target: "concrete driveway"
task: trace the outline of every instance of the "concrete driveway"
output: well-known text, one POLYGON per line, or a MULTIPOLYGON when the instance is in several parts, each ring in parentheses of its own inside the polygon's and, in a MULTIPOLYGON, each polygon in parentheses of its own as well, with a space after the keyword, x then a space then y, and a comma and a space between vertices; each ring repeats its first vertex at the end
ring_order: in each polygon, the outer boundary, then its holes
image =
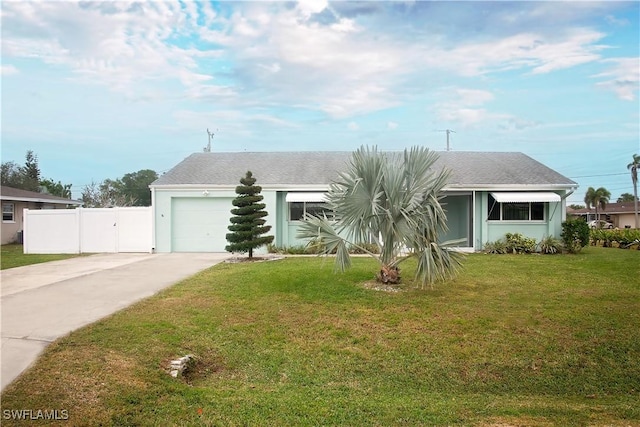
POLYGON ((220 262, 229 257, 226 253, 173 253, 169 254, 101 254, 16 268, 0 271, 1 289, 0 296, 1 318, 1 391, 35 361, 38 356, 48 344, 74 330, 98 320, 149 296, 179 281, 220 262))

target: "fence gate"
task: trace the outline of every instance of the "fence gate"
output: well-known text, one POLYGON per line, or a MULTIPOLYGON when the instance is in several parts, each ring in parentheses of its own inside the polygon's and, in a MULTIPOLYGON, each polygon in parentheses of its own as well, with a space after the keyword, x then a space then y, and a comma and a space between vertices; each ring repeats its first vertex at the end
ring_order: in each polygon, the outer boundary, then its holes
POLYGON ((122 207, 120 208, 83 208, 59 210, 24 210, 24 253, 40 254, 61 253, 152 252, 152 207, 122 207))

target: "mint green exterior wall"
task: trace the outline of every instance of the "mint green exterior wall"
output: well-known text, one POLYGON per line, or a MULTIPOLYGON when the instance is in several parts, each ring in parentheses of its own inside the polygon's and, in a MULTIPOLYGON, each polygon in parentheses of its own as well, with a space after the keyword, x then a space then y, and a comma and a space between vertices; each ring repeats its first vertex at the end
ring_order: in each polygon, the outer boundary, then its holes
POLYGON ((289 203, 286 202, 286 194, 288 193, 283 191, 278 193, 277 198, 277 209, 279 215, 277 219, 278 228, 279 228, 276 238, 276 245, 279 247, 289 247, 305 245, 307 244, 307 240, 299 239, 297 237, 297 232, 300 221, 289 221, 289 203))
MULTIPOLYGON (((152 192, 154 211, 154 246, 156 252, 172 252, 179 251, 200 252, 222 252, 227 243, 225 236, 232 215, 230 211, 233 207, 230 202, 237 196, 234 190, 228 190, 208 189, 203 187, 191 189, 156 189, 152 192), (192 231, 210 234, 211 242, 200 241, 187 249, 186 243, 178 241, 175 233, 179 231, 184 234, 192 231), (184 208, 190 205, 194 207, 191 218, 198 218, 198 222, 194 224, 182 224, 177 215, 184 215, 184 208), (203 203, 211 204, 212 210, 200 215, 197 210, 202 210, 203 203)), ((265 219, 267 224, 273 227, 270 234, 274 233, 276 213, 276 191, 263 191, 265 208, 269 214, 265 219)), ((258 252, 267 250, 262 248, 258 252)))
MULTIPOLYGON (((442 202, 447 203, 446 208, 449 221, 449 232, 442 236, 442 241, 468 237, 468 242, 459 245, 481 251, 486 242, 498 240, 508 233, 518 233, 534 238, 538 241, 547 236, 560 237, 564 211, 563 202, 545 203, 545 220, 540 222, 522 221, 487 221, 488 191, 449 192, 442 202)), ((206 199, 220 202, 210 215, 203 215, 200 225, 213 233, 211 246, 193 248, 193 252, 223 251, 226 244, 226 228, 230 223, 230 202, 236 195, 234 189, 215 189, 202 187, 190 189, 153 189, 155 252, 169 252, 180 250, 180 242, 176 241, 174 231, 182 226, 176 216, 175 206, 188 206, 189 202, 173 203, 177 199, 193 200, 194 207, 203 202, 196 201, 206 199), (220 203, 227 203, 228 209, 222 208, 220 203), (209 191, 206 196, 203 191, 209 191)), ((289 205, 286 201, 287 191, 263 190, 264 202, 269 214, 266 218, 267 224, 273 226, 270 234, 274 236, 274 244, 279 247, 288 247, 307 244, 296 237, 299 221, 289 221, 289 205)), ((180 231, 188 234, 190 223, 180 231)), ((264 252, 267 248, 261 248, 260 252, 264 252)))
POLYGON ((475 223, 476 232, 474 249, 478 251, 483 249, 485 243, 495 241, 504 237, 506 233, 519 233, 527 237, 534 238, 538 242, 544 238, 550 236, 560 238, 562 228, 563 216, 563 201, 559 202, 555 202, 545 203, 544 221, 490 221, 487 219, 488 215, 488 192, 476 192, 475 223))

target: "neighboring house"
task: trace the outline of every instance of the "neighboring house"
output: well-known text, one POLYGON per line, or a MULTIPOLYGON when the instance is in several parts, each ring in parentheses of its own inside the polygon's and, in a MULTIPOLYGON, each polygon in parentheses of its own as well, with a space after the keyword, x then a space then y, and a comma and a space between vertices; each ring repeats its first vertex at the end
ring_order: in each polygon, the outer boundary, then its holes
POLYGON ((2 215, 1 244, 5 244, 19 241, 23 227, 23 209, 58 209, 82 205, 81 201, 67 199, 43 193, 34 192, 5 186, 0 186, 0 197, 2 204, 2 215))
MULTIPOLYGON (((604 211, 599 207, 598 213, 601 220, 605 220, 612 223, 615 228, 635 228, 635 215, 634 202, 625 202, 621 203, 607 203, 604 211)), ((596 219, 596 215, 595 208, 588 209, 586 208, 576 210, 568 209, 567 214, 571 216, 576 216, 583 217, 587 222, 596 219)))
MULTIPOLYGON (((150 185, 154 212, 154 247, 157 252, 201 252, 224 251, 235 188, 248 169, 252 172, 262 190, 268 213, 267 224, 273 227, 270 233, 275 236, 274 244, 279 247, 305 244, 296 237, 297 229, 305 212, 315 213, 325 211, 323 196, 339 171, 344 170, 351 156, 351 152, 261 152, 215 153, 194 153, 150 185)), ((576 183, 522 153, 496 152, 440 152, 436 168, 449 168, 452 173, 443 201, 447 211, 449 231, 441 240, 464 239, 461 249, 480 251, 486 242, 500 239, 508 232, 518 232, 538 240, 548 236, 560 237, 562 223, 566 217, 566 197, 578 188, 576 183)))

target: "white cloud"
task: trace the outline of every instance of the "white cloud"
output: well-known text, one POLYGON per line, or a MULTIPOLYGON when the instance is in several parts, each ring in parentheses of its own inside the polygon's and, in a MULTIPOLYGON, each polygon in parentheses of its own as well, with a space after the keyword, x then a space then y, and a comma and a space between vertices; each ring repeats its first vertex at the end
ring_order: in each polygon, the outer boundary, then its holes
POLYGON ((594 77, 609 78, 606 81, 597 83, 598 86, 611 90, 616 93, 619 98, 628 101, 634 101, 636 98, 640 89, 640 58, 613 58, 600 61, 607 64, 614 64, 606 71, 593 76, 594 77))
POLYGON ((18 74, 19 70, 14 66, 9 64, 10 65, 0 65, 0 75, 4 76, 8 76, 18 74))
POLYGON ((495 97, 493 93, 485 90, 458 88, 454 89, 448 88, 440 94, 444 98, 450 94, 454 94, 448 100, 436 104, 434 111, 437 119, 439 123, 448 123, 454 127, 471 128, 479 125, 486 126, 492 125, 504 130, 519 130, 538 125, 534 122, 523 119, 507 113, 490 111, 485 104, 490 103, 495 97))
MULTIPOLYGON (((600 51, 605 47, 596 44, 605 34, 587 29, 564 30, 555 35, 519 33, 497 39, 493 38, 481 42, 461 40, 452 46, 438 40, 421 37, 409 38, 382 28, 363 28, 352 18, 340 17, 330 9, 336 21, 328 26, 310 19, 312 10, 306 6, 288 10, 282 10, 272 16, 269 22, 257 19, 263 12, 257 8, 248 8, 243 11, 244 25, 250 22, 256 36, 243 30, 237 33, 233 24, 221 34, 211 36, 234 52, 236 65, 247 78, 249 85, 259 82, 261 87, 270 87, 278 91, 278 101, 320 110, 335 118, 343 118, 379 110, 397 105, 417 90, 428 90, 424 83, 425 76, 445 72, 453 75, 470 76, 486 75, 507 70, 521 70, 538 75, 598 60, 600 51), (279 63, 278 73, 271 76, 257 75, 257 71, 272 63, 279 63)), ((322 1, 315 9, 313 13, 327 9, 322 1)))
POLYGON ((69 67, 82 82, 102 83, 116 90, 130 92, 145 82, 177 79, 187 86, 200 84, 207 79, 198 70, 197 59, 210 54, 188 47, 180 47, 169 40, 197 22, 198 9, 188 2, 183 5, 176 2, 152 2, 131 4, 123 2, 100 3, 46 2, 11 2, 3 5, 3 27, 6 35, 3 39, 3 55, 39 59, 48 64, 69 67))
POLYGON ((388 122, 387 123, 387 128, 391 130, 393 130, 397 129, 399 125, 398 124, 397 122, 390 121, 388 122))
POLYGON ((362 29, 358 26, 357 26, 353 20, 344 18, 342 18, 336 23, 331 25, 331 28, 336 31, 347 33, 360 31, 362 29))
POLYGON ((600 57, 599 53, 605 46, 594 44, 605 36, 602 33, 586 29, 576 29, 563 35, 557 35, 553 37, 531 33, 522 33, 480 43, 476 42, 463 42, 449 50, 435 48, 428 57, 427 63, 433 67, 445 68, 464 76, 475 76, 509 70, 516 70, 520 69, 529 70, 535 74, 541 74, 563 69, 598 60, 600 57))
POLYGON ((281 69, 280 64, 276 62, 270 64, 264 65, 266 64, 259 64, 257 65, 270 73, 276 73, 280 71, 281 69))
POLYGON ((299 0, 296 6, 296 9, 299 13, 303 19, 307 20, 313 15, 321 12, 328 7, 328 0, 299 0))
MULTIPOLYGON (((329 4, 326 0, 309 0, 296 3, 244 2, 218 4, 174 1, 133 3, 9 2, 3 5, 3 54, 8 57, 37 58, 48 64, 68 67, 82 83, 103 84, 132 96, 160 83, 178 82, 179 97, 222 100, 236 107, 260 104, 317 110, 335 118, 347 118, 399 105, 417 92, 433 90, 429 82, 451 76, 475 77, 513 70, 542 74, 599 60, 604 46, 598 44, 605 34, 586 28, 566 26, 554 31, 517 31, 504 35, 489 29, 481 40, 475 35, 453 39, 455 31, 445 36, 432 32, 419 21, 384 21, 388 19, 404 19, 390 13, 389 4, 366 4, 366 19, 361 21, 356 5, 329 4)), ((456 113, 463 122, 477 122, 483 114, 481 106, 492 99, 489 92, 462 90, 458 94, 466 113, 456 113)), ((629 97, 629 89, 617 78, 600 84, 617 91, 621 97, 629 97)), ((554 6, 534 7, 540 21, 558 11, 554 6)), ((411 7, 417 12, 422 7, 417 3, 411 7)))
POLYGON ((610 14, 605 16, 605 21, 610 24, 616 26, 625 26, 629 24, 629 21, 625 18, 618 19, 613 15, 610 14))
POLYGON ((481 105, 494 99, 494 95, 489 91, 472 89, 456 89, 455 93, 456 92, 460 99, 460 102, 466 105, 481 105))
POLYGON ((495 113, 491 113, 487 110, 483 108, 465 108, 460 106, 448 105, 438 111, 438 117, 441 121, 459 123, 462 127, 467 128, 477 124, 503 119, 508 119, 509 115, 495 113))

